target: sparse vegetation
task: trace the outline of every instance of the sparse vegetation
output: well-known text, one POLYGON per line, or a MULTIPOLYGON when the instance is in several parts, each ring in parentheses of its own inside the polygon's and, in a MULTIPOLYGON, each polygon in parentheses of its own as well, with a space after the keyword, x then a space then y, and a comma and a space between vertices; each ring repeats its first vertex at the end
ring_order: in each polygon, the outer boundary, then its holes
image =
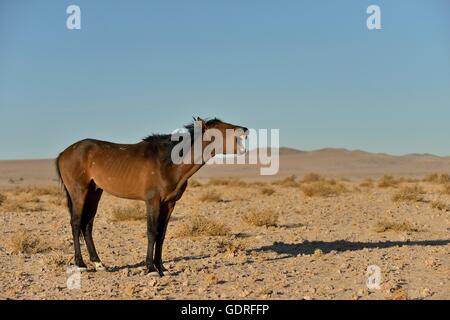
POLYGON ((32 254, 41 253, 46 251, 50 248, 41 239, 25 231, 19 231, 14 234, 10 239, 9 243, 7 245, 10 253, 15 254, 21 253, 24 254, 32 254))
POLYGON ((191 187, 201 187, 202 185, 201 183, 194 179, 191 180, 190 179, 188 185, 191 187))
POLYGON ((450 211, 450 205, 447 204, 441 201, 437 200, 431 203, 431 207, 434 209, 436 209, 442 211, 450 211))
POLYGON ((243 215, 243 220, 248 223, 252 225, 259 226, 276 226, 278 221, 279 215, 276 211, 270 210, 256 211, 258 210, 250 210, 250 211, 243 215))
POLYGON ((421 187, 417 185, 413 185, 415 186, 406 186, 401 188, 398 192, 393 195, 392 200, 397 202, 400 201, 408 201, 412 202, 417 201, 421 201, 423 200, 423 196, 421 195, 425 194, 425 190, 421 187))
POLYGON ((228 235, 231 231, 229 227, 222 223, 217 222, 213 220, 203 216, 194 216, 189 218, 189 219, 186 223, 182 225, 176 230, 175 235, 179 237, 185 237, 208 236, 224 236, 228 235))
POLYGON ((301 181, 301 182, 306 183, 315 182, 323 180, 323 179, 320 174, 314 173, 309 173, 305 175, 301 181))
POLYGON ((436 173, 426 176, 423 180, 425 182, 440 184, 443 184, 450 183, 450 175, 445 173, 442 174, 436 173))
POLYGON ((291 175, 291 176, 285 178, 281 180, 274 181, 272 184, 275 185, 277 185, 285 187, 298 187, 299 185, 300 184, 296 181, 296 177, 295 175, 291 175))
POLYGON ((374 228, 375 231, 380 233, 388 231, 405 232, 418 232, 422 231, 420 229, 409 222, 397 222, 391 221, 385 220, 387 221, 381 221, 376 224, 374 228))
POLYGON ((261 189, 261 193, 264 195, 268 195, 269 196, 275 193, 275 190, 273 188, 269 187, 265 187, 261 189))
POLYGON ((444 185, 442 193, 448 195, 450 195, 450 183, 448 183, 444 184, 444 185))
POLYGON ((213 186, 226 186, 245 187, 249 185, 246 182, 239 179, 233 178, 235 179, 225 179, 213 178, 215 179, 211 179, 208 181, 208 185, 213 186))
POLYGON ((219 193, 217 191, 211 190, 206 192, 200 197, 200 199, 201 201, 206 202, 222 202, 223 200, 219 193))
POLYGON ((118 206, 113 208, 112 211, 112 219, 115 221, 132 221, 145 220, 146 218, 146 211, 143 204, 137 202, 125 207, 123 206, 118 206))
POLYGON ((6 201, 7 197, 4 195, 0 193, 0 206, 6 201))
POLYGON ((385 176, 381 177, 378 183, 378 187, 383 188, 394 187, 398 186, 399 182, 399 181, 394 178, 393 176, 389 175, 383 175, 385 176))
POLYGON ((59 251, 53 251, 46 255, 44 260, 46 264, 47 265, 54 268, 62 268, 68 265, 69 263, 69 258, 61 252, 59 251))
POLYGON ((333 180, 323 180, 321 181, 314 182, 301 186, 301 189, 306 196, 311 197, 317 196, 322 197, 327 197, 336 196, 349 191, 344 185, 337 182, 333 180))
POLYGON ((368 178, 366 179, 359 184, 360 187, 367 188, 372 188, 374 185, 374 183, 372 179, 370 178, 368 178))

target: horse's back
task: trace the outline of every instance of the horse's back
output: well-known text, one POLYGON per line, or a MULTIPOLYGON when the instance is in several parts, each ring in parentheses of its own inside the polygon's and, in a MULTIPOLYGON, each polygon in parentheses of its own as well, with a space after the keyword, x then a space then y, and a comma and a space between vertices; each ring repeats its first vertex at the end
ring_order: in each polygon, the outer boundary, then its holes
POLYGON ((58 163, 61 169, 61 174, 63 181, 76 179, 78 184, 87 184, 93 181, 100 187, 113 194, 124 197, 136 197, 139 190, 143 188, 146 181, 144 172, 151 171, 156 171, 155 166, 146 156, 146 150, 144 145, 140 143, 136 144, 121 144, 92 139, 86 139, 77 142, 70 146, 62 153, 58 159, 58 163))

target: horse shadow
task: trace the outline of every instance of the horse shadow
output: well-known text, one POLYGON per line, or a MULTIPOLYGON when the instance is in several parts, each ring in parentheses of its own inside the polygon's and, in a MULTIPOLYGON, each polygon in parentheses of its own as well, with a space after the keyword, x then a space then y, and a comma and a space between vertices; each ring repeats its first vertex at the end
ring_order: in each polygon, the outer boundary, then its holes
POLYGON ((301 243, 293 243, 275 242, 274 244, 254 249, 249 250, 249 252, 265 252, 269 251, 287 255, 286 258, 301 255, 308 255, 313 254, 316 250, 320 249, 324 254, 332 252, 337 252, 356 251, 366 249, 384 249, 394 247, 401 247, 405 246, 409 247, 420 246, 442 246, 450 244, 450 239, 446 239, 444 240, 429 240, 407 241, 390 241, 368 242, 352 242, 344 240, 340 240, 328 242, 320 241, 305 241, 301 243))

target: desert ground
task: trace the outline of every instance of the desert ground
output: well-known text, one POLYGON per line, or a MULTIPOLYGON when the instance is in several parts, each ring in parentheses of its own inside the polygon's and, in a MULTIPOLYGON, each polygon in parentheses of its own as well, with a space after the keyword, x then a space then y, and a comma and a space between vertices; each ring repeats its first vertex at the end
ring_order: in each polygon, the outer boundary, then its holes
POLYGON ((50 160, 0 162, 0 299, 337 299, 450 299, 450 175, 450 159, 423 155, 396 157, 331 150, 322 151, 319 155, 285 150, 282 155, 280 176, 250 179, 256 168, 232 170, 233 166, 214 171, 214 167, 206 168, 193 178, 183 198, 178 202, 168 228, 164 250, 164 262, 172 274, 158 279, 146 274, 143 266, 146 250, 146 225, 143 204, 103 194, 94 227, 94 239, 100 257, 109 270, 94 272, 82 240, 83 257, 90 270, 81 274, 81 289, 67 288, 67 268, 73 261, 73 245, 68 213, 63 193, 56 182, 50 160), (368 265, 378 265, 381 270, 380 289, 369 290, 366 285, 368 265))

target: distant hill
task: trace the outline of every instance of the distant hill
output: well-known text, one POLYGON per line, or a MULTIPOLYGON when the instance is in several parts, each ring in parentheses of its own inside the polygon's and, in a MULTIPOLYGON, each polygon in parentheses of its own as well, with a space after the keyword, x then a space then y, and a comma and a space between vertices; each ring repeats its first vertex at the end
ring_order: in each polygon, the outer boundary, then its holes
MULTIPOLYGON (((261 177, 259 173, 260 165, 208 165, 203 168, 194 176, 198 179, 207 179, 213 177, 230 177, 255 180, 264 179, 279 179, 291 175, 301 176, 309 172, 315 172, 332 177, 344 177, 358 179, 369 177, 377 178, 385 174, 389 174, 398 176, 419 177, 436 172, 443 172, 450 173, 450 157, 441 157, 428 154, 412 154, 400 156, 396 156, 380 153, 373 153, 357 150, 352 151, 346 149, 328 148, 312 151, 303 151, 291 148, 283 147, 279 149, 280 161, 280 169, 277 176, 271 176, 261 177)), ((48 184, 57 182, 53 159, 45 160, 14 160, 0 161, 0 186, 9 186, 25 184, 48 184)), ((249 152, 253 154, 259 150, 253 150, 249 152)))

